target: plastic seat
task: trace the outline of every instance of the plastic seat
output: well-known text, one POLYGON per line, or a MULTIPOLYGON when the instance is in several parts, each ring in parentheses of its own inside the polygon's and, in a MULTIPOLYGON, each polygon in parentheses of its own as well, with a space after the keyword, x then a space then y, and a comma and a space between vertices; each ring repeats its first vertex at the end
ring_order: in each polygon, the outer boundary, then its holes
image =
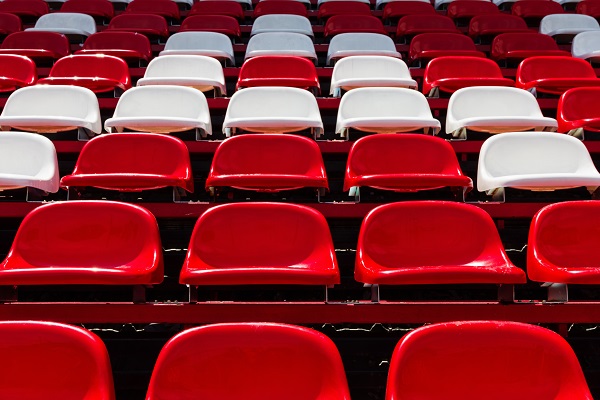
POLYGON ((107 31, 134 32, 142 34, 146 36, 151 40, 156 40, 160 41, 166 39, 169 35, 168 27, 166 19, 160 15, 146 14, 137 14, 123 13, 112 18, 106 30, 107 31))
POLYGON ((43 15, 48 14, 49 10, 48 4, 43 0, 5 0, 0 3, 0 12, 13 14, 22 18, 33 19, 37 19, 43 15))
POLYGON ((318 95, 320 92, 320 85, 316 69, 313 63, 307 59, 301 57, 287 56, 258 56, 249 59, 242 65, 236 87, 236 90, 249 87, 266 86, 284 86, 310 90, 313 94, 318 95))
POLYGON ((124 32, 110 31, 108 32, 100 32, 90 36, 85 42, 81 50, 75 52, 76 55, 94 54, 102 54, 121 58, 126 61, 131 61, 139 63, 148 62, 152 57, 152 51, 150 42, 148 38, 142 34, 130 32, 124 32))
POLYGON ((408 15, 421 14, 430 15, 437 14, 434 8, 430 3, 416 0, 404 0, 400 1, 393 1, 386 3, 383 9, 382 18, 383 21, 393 23, 398 21, 402 17, 408 15))
POLYGON ((546 16, 541 20, 540 25, 539 32, 546 35, 551 36, 556 40, 562 42, 571 42, 575 35, 582 32, 600 30, 600 25, 597 20, 590 16, 578 14, 555 14, 546 16))
MULTIPOLYGON (((497 61, 519 62, 529 57, 540 56, 568 56, 570 52, 560 50, 556 42, 549 36, 538 33, 530 32, 532 33, 506 33, 498 35, 494 38, 491 47, 491 58, 497 61)), ((538 1, 541 3, 546 1, 538 1)))
MULTIPOLYGON (((328 2, 335 1, 341 1, 339 0, 318 0, 317 3, 317 9, 318 9, 323 5, 328 2)), ((361 2, 369 5, 371 4, 369 0, 341 0, 344 1, 352 1, 361 2)))
POLYGON ((482 41, 486 41, 495 36, 504 33, 528 33, 529 29, 525 21, 521 18, 513 15, 500 14, 498 15, 480 15, 471 19, 469 26, 469 35, 475 39, 482 41))
POLYGON ((94 93, 89 89, 75 86, 51 85, 36 85, 19 89, 12 93, 8 99, 0 117, 0 130, 7 130, 13 129, 45 133, 52 133, 77 129, 80 139, 86 139, 90 136, 101 133, 102 129, 98 101, 94 93))
POLYGON ((500 11, 496 5, 490 1, 459 0, 455 0, 447 4, 447 16, 456 21, 467 21, 476 16, 483 15, 496 15, 500 13, 500 11))
POLYGON ((0 37, 4 37, 15 32, 21 31, 22 29, 21 19, 17 16, 12 14, 0 12, 0 37))
POLYGON ((323 134, 323 124, 316 99, 312 94, 305 90, 288 87, 253 87, 235 92, 231 98, 228 106, 223 124, 223 132, 228 136, 235 134, 238 129, 252 132, 273 133, 283 133, 294 132, 309 129, 318 137, 323 134))
POLYGON ((485 53, 478 51, 472 39, 465 35, 457 33, 424 33, 415 36, 411 42, 409 49, 409 65, 425 66, 431 59, 442 56, 459 56, 482 57, 486 57, 485 53))
POLYGON ((319 9, 317 15, 318 19, 324 21, 333 16, 338 15, 345 15, 349 14, 356 15, 371 15, 371 11, 368 4, 354 1, 349 1, 341 0, 339 1, 332 1, 324 3, 319 9))
POLYGON ((11 92, 21 87, 29 86, 35 84, 37 80, 37 70, 33 61, 27 57, 23 56, 7 54, 0 54, 0 92, 11 92))
MULTIPOLYGON (((180 283, 191 285, 229 285, 274 284, 331 285, 339 283, 340 279, 333 245, 327 223, 322 214, 311 208, 295 204, 275 203, 239 203, 216 206, 207 211, 198 219, 191 237, 187 255, 180 276, 180 283)), ((262 393, 262 398, 271 398, 262 393)), ((292 394, 293 398, 302 399, 292 394)))
POLYGON ((63 34, 52 32, 40 32, 25 31, 21 32, 16 32, 9 35, 5 38, 0 47, 0 54, 11 54, 25 56, 30 58, 36 62, 49 61, 58 59, 70 54, 70 44, 68 38, 63 34))
MULTIPOLYGON (((293 1, 298 2, 305 6, 305 7, 308 11, 312 6, 312 4, 310 0, 290 0, 293 1)), ((277 0, 258 0, 258 3, 266 1, 279 1, 277 0)), ((350 1, 355 1, 353 0, 347 0, 350 1)))
POLYGON ((358 197, 358 188, 364 186, 401 192, 411 192, 425 190, 436 189, 447 186, 460 189, 463 194, 471 190, 473 184, 470 178, 463 174, 452 146, 443 139, 424 135, 410 134, 400 135, 374 135, 361 138, 355 142, 349 153, 345 174, 343 190, 358 197))
POLYGON ((511 13, 516 16, 523 18, 530 26, 538 26, 542 18, 548 15, 564 13, 564 10, 560 4, 554 1, 524 0, 517 0, 512 7, 511 13))
POLYGON ((582 14, 591 16, 597 19, 600 17, 600 5, 595 1, 589 0, 585 0, 577 3, 576 8, 576 14, 582 14))
POLYGON ((188 14, 188 16, 199 15, 224 15, 236 18, 239 22, 243 22, 245 18, 244 10, 241 4, 235 1, 209 0, 203 0, 205 1, 200 1, 194 4, 188 14))
POLYGON ((0 374, 5 377, 0 388, 0 397, 9 398, 18 395, 19 399, 30 400, 42 397, 51 397, 72 400, 86 398, 90 400, 115 400, 111 367, 108 353, 102 340, 92 333, 79 327, 51 322, 25 321, 1 321, 0 326, 0 344, 4 360, 0 367, 0 374))
POLYGON ((8 256, 0 265, 0 285, 70 285, 75 284, 114 285, 141 285, 162 283, 163 277, 163 265, 162 248, 156 220, 149 211, 136 205, 119 202, 86 200, 81 201, 57 202, 40 206, 27 214, 19 227, 8 256))
POLYGON ((134 0, 127 5, 125 12, 132 14, 153 14, 163 16, 167 21, 176 22, 180 21, 180 13, 178 4, 171 0, 134 0))
POLYGON ((425 133, 431 133, 435 134, 439 131, 441 126, 439 121, 434 119, 425 96, 418 91, 401 88, 380 87, 366 87, 351 90, 342 97, 338 111, 336 126, 336 132, 348 141, 350 128, 366 132, 388 133, 417 131, 421 130, 425 133))
POLYGON ((112 3, 108 0, 69 0, 61 5, 61 12, 65 12, 80 13, 89 15, 100 21, 102 23, 107 23, 114 15, 114 8, 112 3))
POLYGON ((424 284, 513 284, 526 283, 525 272, 512 264, 505 251, 494 222, 487 212, 475 206, 462 203, 442 201, 406 201, 382 205, 369 212, 362 222, 357 247, 357 256, 355 266, 355 281, 371 284, 401 285, 424 284))
POLYGON ((171 55, 201 55, 215 58, 226 65, 235 66, 235 61, 233 47, 231 41, 226 35, 213 32, 181 32, 170 36, 165 45, 164 50, 160 52, 160 56, 171 55))
POLYGON ((146 69, 144 77, 138 80, 137 86, 162 85, 170 85, 187 86, 195 88, 203 92, 215 91, 215 96, 222 96, 226 95, 225 79, 223 73, 222 67, 218 60, 210 57, 194 55, 168 55, 158 57, 152 60, 146 69))
POLYGON ((330 17, 325 24, 324 31, 324 38, 330 38, 339 34, 357 32, 387 35, 387 32, 384 27, 383 24, 379 18, 369 15, 363 15, 360 14, 356 15, 338 15, 330 17))
POLYGON ((220 33, 226 35, 234 41, 239 40, 241 33, 240 26, 237 20, 233 17, 222 15, 195 15, 185 19, 181 25, 179 32, 195 31, 220 33))
POLYGON ((516 81, 517 87, 537 93, 544 93, 560 95, 570 88, 585 86, 600 86, 600 79, 597 78, 594 70, 589 63, 581 59, 570 57, 529 57, 521 62, 517 70, 516 81))
MULTIPOLYGON (((253 1, 251 0, 226 0, 229 1, 234 1, 241 5, 242 6, 244 10, 252 10, 253 6, 253 1)), ((197 2, 202 2, 207 0, 200 0, 197 2)), ((225 0, 221 0, 219 1, 223 1, 225 0)))
POLYGON ((247 60, 252 57, 269 55, 273 56, 275 55, 296 56, 310 59, 313 63, 317 64, 317 57, 314 45, 310 37, 306 35, 292 32, 268 32, 255 35, 251 37, 248 43, 244 59, 247 60))
POLYGON ((77 13, 73 13, 55 12, 57 13, 46 14, 40 17, 33 28, 29 28, 25 31, 50 32, 62 33, 75 42, 82 42, 89 36, 96 33, 96 24, 94 18, 86 14, 77 13))
POLYGON ((159 86, 147 86, 131 88, 120 97, 112 117, 107 119, 103 125, 109 134, 115 132, 119 133, 127 129, 135 131, 158 133, 169 133, 193 130, 197 132, 196 138, 205 137, 212 134, 212 126, 207 102, 203 93, 190 87, 166 85, 159 86))
POLYGON ((215 153, 206 183, 206 189, 212 192, 215 188, 224 187, 231 187, 254 191, 275 192, 303 188, 316 188, 324 190, 328 190, 328 182, 322 157, 318 146, 315 141, 304 137, 293 135, 264 134, 262 135, 242 135, 226 139, 218 148, 215 153))
POLYGON ((571 50, 573 58, 574 57, 587 60, 593 64, 600 62, 600 31, 588 31, 577 34, 573 39, 571 50))
POLYGON ((341 97, 343 89, 345 91, 360 87, 402 87, 406 88, 417 89, 417 82, 411 76, 407 66, 402 60, 390 57, 382 56, 350 56, 342 59, 335 64, 331 79, 330 94, 335 97, 341 97))
POLYGON ((376 10, 381 10, 379 9, 385 8, 386 5, 393 2, 400 1, 404 2, 409 1, 415 1, 427 3, 431 4, 432 3, 428 0, 376 0, 375 7, 376 10))
POLYGON ((313 33, 312 26, 308 18, 302 16, 287 14, 272 14, 270 15, 266 15, 256 18, 252 26, 251 36, 262 33, 273 32, 289 32, 298 33, 313 37, 313 33))
POLYGON ((348 56, 365 55, 390 56, 390 57, 401 58, 400 53, 396 51, 396 47, 392 39, 387 35, 371 33, 364 33, 345 33, 339 34, 331 38, 327 53, 326 66, 332 66, 340 59, 348 56))
POLYGON ((422 33, 442 33, 446 34, 451 33, 459 33, 459 32, 453 20, 446 16, 440 15, 428 15, 416 14, 414 15, 407 15, 401 18, 398 23, 396 33, 396 38, 406 43, 409 43, 411 38, 422 33))
POLYGON ((579 87, 565 91, 561 96, 558 103, 557 110, 558 131, 567 133, 580 138, 584 138, 584 130, 596 132, 600 131, 600 87, 579 87))
POLYGON ((449 102, 446 121, 446 133, 451 134, 455 138, 466 138, 467 129, 475 131, 486 132, 492 134, 513 131, 522 131, 534 129, 538 131, 543 130, 555 131, 558 123, 552 118, 544 117, 534 96, 530 93, 521 89, 506 87, 467 87, 456 91, 452 95, 449 102))
POLYGON ((146 400, 167 400, 211 397, 229 399, 245 397, 269 400, 277 398, 315 400, 319 397, 319 393, 326 393, 331 400, 349 400, 350 396, 341 359, 333 342, 321 333, 304 327, 267 323, 240 323, 203 326, 182 332, 169 341, 161 351, 152 375, 146 400), (240 384, 228 384, 232 380, 240 384))
POLYGON ((565 339, 548 329, 533 325, 503 321, 468 321, 439 323, 419 328, 404 336, 397 345, 391 358, 386 391, 386 399, 402 398, 406 400, 444 398, 472 400, 484 397, 495 400, 505 398, 567 399, 572 398, 587 400, 592 398, 575 354, 565 339), (422 371, 431 372, 426 375, 422 371))
POLYGON ((53 66, 47 78, 39 79, 38 84, 61 85, 72 85, 84 87, 89 89, 96 93, 114 92, 116 98, 123 92, 131 87, 131 80, 127 64, 122 59, 108 55, 103 55, 82 54, 69 56, 59 59, 53 66))
POLYGON ((580 140, 571 136, 556 133, 513 132, 492 137, 485 141, 480 152, 477 177, 477 190, 498 197, 503 196, 504 188, 508 187, 538 191, 549 191, 586 186, 592 193, 600 184, 600 174, 596 169, 588 151, 580 140))
POLYGON ((461 88, 475 86, 507 86, 514 87, 516 83, 512 80, 504 77, 498 65, 494 61, 479 57, 439 57, 430 61, 425 70, 423 81, 423 93, 431 97, 437 97, 441 93, 452 93, 461 88))
POLYGON ((103 135, 95 138, 86 143, 79 156, 73 172, 60 180, 62 188, 79 187, 94 187, 111 190, 126 191, 137 191, 155 189, 172 186, 182 188, 189 192, 194 190, 192 171, 189 154, 186 146, 180 139, 165 135, 139 133, 137 134, 119 134, 103 135))
POLYGON ((269 1, 263 1, 258 3, 254 9, 253 14, 254 19, 258 18, 262 16, 276 14, 283 14, 296 15, 304 17, 307 17, 308 15, 306 8, 304 4, 298 1, 281 0, 273 0, 269 1))

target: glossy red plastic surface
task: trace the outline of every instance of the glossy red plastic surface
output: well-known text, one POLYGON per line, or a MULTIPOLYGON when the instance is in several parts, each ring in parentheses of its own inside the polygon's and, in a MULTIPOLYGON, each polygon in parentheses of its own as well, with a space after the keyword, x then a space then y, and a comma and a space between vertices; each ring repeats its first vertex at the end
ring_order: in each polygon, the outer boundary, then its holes
POLYGON ((149 61, 152 57, 152 51, 149 39, 143 34, 131 32, 122 32, 113 31, 109 32, 100 32, 89 36, 84 43, 82 50, 75 52, 75 54, 103 54, 115 56, 127 60, 140 60, 149 61))
POLYGON ((302 57, 288 56, 256 56, 245 61, 240 70, 236 89, 261 86, 283 86, 320 91, 320 85, 316 69, 314 63, 307 59, 302 57))
POLYGON ((527 257, 527 270, 529 278, 534 281, 559 283, 600 284, 600 268, 598 264, 597 249, 600 236, 600 225, 596 222, 600 216, 600 204, 595 201, 570 201, 550 205, 543 208, 533 218, 529 233, 527 257))
POLYGON ((188 14, 188 16, 199 15, 224 15, 236 18, 238 21, 243 22, 245 18, 244 10, 240 3, 233 1, 208 0, 204 1, 201 1, 194 4, 188 14))
POLYGON ((33 61, 27 57, 18 55, 0 54, 0 92, 6 92, 13 91, 21 87, 32 85, 36 83, 37 77, 37 72, 36 67, 33 61))
POLYGON ((355 32, 368 33, 374 33, 388 35, 380 19, 371 15, 353 14, 349 15, 345 14, 343 15, 336 15, 329 18, 325 24, 324 31, 324 37, 332 37, 338 34, 355 32))
POLYGON ((462 173, 455 153, 451 145, 441 138, 416 134, 381 134, 364 137, 356 141, 349 152, 344 182, 344 191, 348 191, 353 186, 366 186, 397 191, 414 191, 440 188, 446 186, 472 188, 472 182, 470 178, 462 173))
POLYGON ((396 37, 398 38, 406 36, 414 36, 421 33, 459 33, 459 32, 453 20, 446 16, 438 15, 430 15, 416 14, 414 15, 406 15, 399 20, 396 32, 396 37))
POLYGON ((163 262, 161 242, 156 221, 153 215, 144 208, 131 204, 115 202, 86 200, 80 201, 56 202, 40 206, 29 213, 22 221, 7 257, 0 265, 0 285, 100 284, 115 285, 157 284, 163 281, 163 262))
POLYGON ((576 355, 566 341, 556 333, 538 326, 506 321, 469 321, 439 323, 419 328, 405 335, 397 345, 390 361, 386 393, 386 400, 431 400, 435 399, 460 400, 486 399, 491 400, 516 399, 558 400, 588 400, 592 399, 576 355))
POLYGON ((383 9, 382 18, 383 21, 393 20, 398 19, 406 15, 423 14, 430 15, 437 14, 433 6, 427 2, 406 0, 408 1, 392 1, 387 3, 383 9))
POLYGON ((526 282, 525 272, 512 264, 505 252, 493 220, 485 211, 475 206, 461 203, 441 201, 407 201, 382 205, 372 210, 363 221, 358 241, 355 271, 355 279, 360 282, 375 284, 435 284, 478 283, 513 284, 526 282))
POLYGON ((109 55, 95 54, 82 54, 68 56, 60 59, 55 63, 51 69, 48 77, 39 80, 38 84, 65 85, 72 85, 85 87, 91 90, 95 93, 101 93, 115 90, 117 88, 124 91, 131 87, 131 80, 127 64, 122 59, 109 55))
POLYGON ((600 86, 600 79, 598 79, 592 66, 585 60, 572 57, 563 57, 542 56, 538 57, 530 57, 522 61, 519 65, 516 75, 516 86, 523 89, 529 89, 534 88, 539 92, 560 95, 570 88, 588 86, 600 86))
POLYGON ((128 4, 125 13, 144 14, 154 14, 162 16, 169 20, 179 21, 180 17, 179 7, 178 7, 177 3, 171 0, 134 0, 128 4))
POLYGON ((224 15, 195 15, 187 18, 182 22, 179 32, 192 31, 207 31, 225 34, 231 38, 241 38, 241 30, 238 21, 232 17, 224 15))
POLYGON ((26 400, 50 399, 73 400, 115 400, 110 362, 105 345, 96 335, 79 327, 51 322, 25 321, 0 321, 0 350, 3 360, 0 364, 0 374, 2 378, 0 386, 0 398, 26 400))
POLYGON ((229 138, 221 143, 215 153, 205 187, 231 187, 259 191, 269 191, 274 192, 307 187, 322 188, 328 188, 328 182, 320 150, 315 141, 304 137, 287 134, 247 134, 229 138))
POLYGON ((552 1, 528 0, 519 0, 514 3, 511 10, 511 13, 516 16, 526 19, 540 19, 547 15, 564 13, 564 9, 558 2, 552 1))
POLYGON ((87 14, 93 17, 107 19, 111 19, 114 15, 114 8, 112 4, 109 0, 68 0, 61 6, 61 12, 70 12, 87 14))
MULTIPOLYGON (((504 33, 495 37, 491 46, 491 58, 497 60, 509 59, 519 61, 529 57, 540 56, 571 56, 570 52, 566 51, 560 50, 557 44, 551 36, 533 32, 528 33, 504 33)), ((534 0, 537 2, 545 2, 534 0)))
POLYGON ((439 57, 430 61, 425 70, 423 81, 423 93, 427 95, 434 88, 439 88, 440 91, 447 93, 452 93, 461 88, 475 86, 515 86, 515 82, 509 78, 504 78, 502 72, 497 64, 493 61, 489 59, 478 57, 439 57))
POLYGON ((141 133, 131 134, 119 134, 101 135, 87 142, 81 151, 74 170, 71 175, 64 176, 61 180, 62 187, 90 186, 113 190, 128 191, 135 191, 160 188, 170 186, 181 187, 189 192, 193 192, 193 178, 189 154, 186 146, 180 139, 171 136, 141 133))
POLYGON ((185 400, 208 399, 233 400, 351 400, 341 358, 333 342, 323 334, 304 327, 270 323, 239 323, 210 325, 187 330, 175 336, 165 345, 160 353, 153 372, 146 400, 185 400))
POLYGON ((592 131, 600 131, 600 87, 580 87, 567 90, 560 97, 557 108, 557 112, 558 132, 566 132, 580 128, 592 131))
POLYGON ((0 3, 0 12, 14 14, 20 17, 33 18, 37 18, 48 13, 49 9, 48 4, 43 0, 5 0, 0 3))
POLYGON ((459 56, 486 57, 485 53, 478 51, 472 39, 465 35, 457 33, 423 33, 414 37, 410 44, 409 51, 409 61, 424 60, 430 60, 442 56, 459 56))
POLYGON ((166 19, 160 15, 148 14, 141 14, 123 13, 112 18, 107 28, 107 31, 136 32, 137 33, 143 34, 151 38, 159 37, 162 38, 166 38, 169 36, 168 25, 166 19))
POLYGON ((4 36, 8 35, 12 33, 21 31, 22 29, 21 19, 17 16, 13 14, 6 13, 0 12, 0 35, 4 36))
POLYGON ((293 284, 310 285, 332 285, 340 282, 340 277, 330 232, 324 216, 312 208, 300 205, 287 203, 239 203, 220 205, 210 209, 200 216, 194 228, 188 248, 188 253, 180 274, 180 283, 194 285, 293 284))
POLYGON ((480 15, 471 19, 469 26, 469 35, 472 37, 480 37, 484 36, 488 37, 495 36, 499 34, 511 32, 516 33, 526 33, 530 31, 525 21, 521 18, 514 15, 500 14, 495 15, 480 15))
POLYGON ((453 19, 467 19, 480 15, 489 15, 498 14, 501 12, 495 4, 489 1, 458 0, 456 0, 449 3, 447 9, 447 16, 453 19))
POLYGON ((5 38, 0 47, 0 54, 13 54, 27 56, 35 61, 40 60, 53 60, 61 58, 70 54, 70 44, 68 38, 64 35, 56 32, 34 31, 23 31, 10 34, 5 38))
POLYGON ((270 1, 261 1, 255 6, 253 14, 253 18, 257 18, 264 15, 277 14, 289 14, 302 16, 306 18, 308 14, 305 5, 302 3, 297 1, 283 0, 274 0, 270 1))
POLYGON ((600 2, 591 0, 585 0, 578 3, 576 7, 576 13, 581 14, 588 15, 596 18, 600 17, 600 2))
POLYGON ((318 10, 318 19, 325 20, 333 16, 338 15, 350 14, 355 15, 371 15, 370 7, 365 3, 358 2, 354 1, 348 1, 340 0, 338 1, 331 1, 325 2, 321 4, 318 10))

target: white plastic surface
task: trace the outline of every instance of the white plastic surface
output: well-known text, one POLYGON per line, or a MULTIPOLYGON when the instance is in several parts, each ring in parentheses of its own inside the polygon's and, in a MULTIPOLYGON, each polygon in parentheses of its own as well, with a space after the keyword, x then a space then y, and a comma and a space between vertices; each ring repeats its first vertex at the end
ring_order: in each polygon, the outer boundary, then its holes
POLYGON ((416 1, 428 3, 430 4, 430 1, 428 0, 376 0, 376 4, 375 8, 378 10, 383 9, 387 3, 389 3, 395 1, 416 1))
POLYGON ((553 14, 543 17, 540 23, 539 32, 550 36, 564 35, 562 36, 574 36, 579 33, 587 31, 600 30, 600 25, 596 19, 587 15, 566 13, 564 14, 553 14))
POLYGON ((577 34, 573 39, 571 50, 573 57, 589 60, 593 60, 596 61, 600 59, 600 30, 598 31, 588 31, 577 34))
POLYGON ((311 38, 303 34, 288 32, 268 32, 254 35, 250 39, 248 43, 245 55, 245 59, 257 56, 268 55, 279 55, 298 56, 310 59, 316 64, 317 62, 317 55, 311 38))
POLYGON ((67 35, 74 35, 89 36, 94 33, 96 33, 96 24, 94 19, 90 15, 79 13, 71 13, 57 12, 55 13, 45 14, 38 19, 34 27, 25 30, 40 31, 48 31, 61 33, 67 35))
POLYGON ((326 65, 330 66, 339 59, 350 56, 359 55, 371 55, 388 56, 401 58, 400 53, 396 51, 396 47, 393 40, 389 36, 375 33, 343 33, 335 36, 331 39, 328 49, 326 65))
POLYGON ((306 35, 312 38, 313 34, 312 26, 309 19, 303 16, 288 14, 270 14, 266 15, 260 16, 253 21, 251 32, 251 36, 262 33, 273 32, 292 32, 306 35))
POLYGON ((160 52, 160 56, 171 55, 201 55, 214 58, 228 62, 230 66, 235 66, 235 61, 232 43, 230 38, 224 34, 213 32, 199 32, 191 31, 189 32, 181 32, 173 34, 168 38, 163 51, 160 52))

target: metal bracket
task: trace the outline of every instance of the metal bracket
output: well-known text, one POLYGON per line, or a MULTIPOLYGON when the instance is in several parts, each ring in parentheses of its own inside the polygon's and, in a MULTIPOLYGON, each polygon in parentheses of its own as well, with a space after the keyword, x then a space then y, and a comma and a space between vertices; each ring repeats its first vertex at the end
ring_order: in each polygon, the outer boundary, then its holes
POLYGON ((547 287, 548 294, 548 298, 547 302, 550 303, 563 304, 568 302, 568 288, 567 284, 561 283, 543 283, 541 287, 547 287))
POLYGON ((514 303, 515 301, 515 294, 514 285, 512 284, 500 284, 498 288, 498 300, 500 303, 507 304, 514 303))

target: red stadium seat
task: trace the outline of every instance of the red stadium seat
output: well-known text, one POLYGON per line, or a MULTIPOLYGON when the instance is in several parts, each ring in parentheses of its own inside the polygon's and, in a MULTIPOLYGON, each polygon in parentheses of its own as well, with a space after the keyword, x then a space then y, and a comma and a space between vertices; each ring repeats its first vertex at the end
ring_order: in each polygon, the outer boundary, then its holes
POLYGON ((25 321, 1 321, 0 326, 0 349, 3 361, 0 365, 0 373, 3 378, 0 385, 0 398, 29 400, 39 398, 53 398, 65 400, 87 399, 92 400, 115 400, 110 360, 107 350, 102 340, 92 333, 79 327, 51 322, 25 321))
POLYGON ((368 4, 354 1, 338 0, 340 1, 329 1, 321 4, 318 10, 318 14, 317 15, 319 20, 326 20, 331 17, 337 15, 345 15, 349 14, 354 15, 365 15, 370 16, 371 14, 370 8, 368 4))
POLYGON ((159 15, 172 22, 178 22, 180 19, 180 11, 177 3, 171 0, 133 0, 127 7, 125 11, 126 13, 135 14, 152 14, 159 15))
POLYGON ((48 3, 43 0, 5 0, 0 3, 0 12, 13 14, 25 19, 36 19, 43 15, 47 14, 49 11, 48 3))
POLYGON ((538 33, 532 32, 530 33, 504 33, 495 37, 491 46, 491 58, 497 61, 512 62, 519 62, 526 58, 537 56, 570 56, 570 52, 566 51, 560 50, 557 44, 550 36, 538 33))
POLYGON ((73 173, 62 178, 61 183, 63 188, 88 186, 111 190, 128 191, 137 191, 162 188, 172 186, 181 188, 193 193, 193 178, 189 155, 187 148, 181 140, 172 136, 142 133, 136 134, 115 134, 97 136, 85 144, 79 156, 73 173))
POLYGON ((409 400, 437 398, 471 400, 486 398, 492 400, 513 398, 526 399, 592 399, 576 355, 564 338, 549 330, 538 326, 506 321, 471 321, 467 322, 447 322, 421 327, 404 336, 397 345, 391 358, 386 391, 386 399, 398 399, 409 400))
POLYGON ((350 396, 341 358, 333 342, 321 333, 302 327, 269 323, 240 323, 202 326, 182 332, 170 340, 161 351, 152 374, 146 400, 177 400, 206 398, 231 399, 259 399, 313 400, 325 396, 329 400, 349 400, 350 396))
POLYGON ((258 56, 251 58, 244 62, 240 70, 236 90, 241 88, 261 86, 284 86, 293 87, 310 90, 317 95, 320 93, 320 86, 319 81, 314 63, 307 59, 302 57, 288 56, 258 56))
POLYGON ((186 18, 182 23, 179 32, 194 31, 203 31, 220 33, 228 36, 233 40, 238 40, 241 36, 241 30, 238 22, 235 18, 224 15, 197 15, 186 18))
POLYGON ((70 45, 69 40, 65 35, 55 32, 33 31, 22 31, 13 33, 7 36, 0 47, 0 54, 15 54, 29 57, 36 62, 41 61, 55 60, 61 58, 70 54, 70 45))
POLYGON ((403 17, 399 20, 396 32, 396 38, 408 43, 410 38, 422 33, 441 33, 446 34, 459 32, 452 19, 448 17, 440 15, 427 15, 418 14, 414 15, 408 15, 403 17))
POLYGON ((324 31, 324 37, 330 38, 338 34, 355 32, 368 33, 374 33, 388 35, 380 19, 376 17, 358 14, 359 15, 336 15, 329 18, 325 24, 324 31))
POLYGON ((600 2, 592 0, 584 0, 577 3, 576 9, 576 13, 581 14, 588 15, 593 17, 597 19, 600 18, 600 2))
POLYGON ((165 40, 169 35, 168 27, 166 19, 160 15, 148 14, 139 14, 123 13, 112 18, 106 30, 107 31, 131 32, 139 33, 149 37, 151 39, 165 40))
POLYGON ((0 36, 4 37, 12 33, 21 31, 22 29, 21 19, 17 16, 13 14, 6 13, 0 12, 0 36))
POLYGON ((113 4, 108 0, 68 0, 62 4, 60 11, 65 12, 81 13, 89 15, 95 18, 99 23, 107 24, 114 15, 114 9, 113 4))
POLYGON ((109 55, 121 58, 127 61, 134 61, 138 63, 147 62, 152 58, 152 51, 149 39, 141 33, 127 32, 110 31, 108 32, 101 32, 91 35, 84 43, 82 49, 75 52, 75 54, 102 54, 109 55))
POLYGON ((188 16, 201 15, 224 15, 236 18, 239 22, 243 22, 245 18, 244 10, 241 4, 235 1, 207 0, 201 1, 194 4, 188 14, 188 16))
POLYGON ((558 131, 571 134, 583 138, 584 130, 589 131, 600 132, 600 87, 580 87, 567 90, 560 97, 557 108, 557 113, 558 131))
POLYGON ((559 14, 564 12, 563 7, 558 2, 552 1, 528 0, 519 0, 514 3, 511 12, 514 15, 524 19, 529 26, 538 27, 541 19, 547 15, 554 14, 559 14))
POLYGON ((264 15, 277 14, 289 14, 302 16, 307 18, 308 14, 306 8, 304 4, 298 1, 288 0, 274 0, 270 1, 262 1, 257 4, 254 9, 253 14, 254 19, 264 15))
POLYGON ((471 19, 469 26, 469 34, 471 37, 480 41, 489 43, 494 36, 504 33, 525 33, 530 32, 528 26, 522 18, 512 15, 500 14, 498 15, 480 15, 471 19))
POLYGON ((473 86, 515 86, 515 81, 504 77, 500 68, 494 61, 479 57, 457 57, 439 57, 430 61, 425 70, 423 81, 423 93, 432 97, 437 97, 440 92, 450 94, 461 88, 473 86))
POLYGON ((322 158, 319 148, 314 141, 301 136, 281 134, 262 134, 250 135, 246 134, 230 138, 221 143, 215 153, 206 183, 206 190, 221 187, 232 187, 249 190, 273 192, 308 187, 318 188, 322 190, 328 189, 328 183, 322 158))
POLYGON ((465 35, 457 33, 424 33, 414 37, 410 44, 409 51, 409 64, 419 64, 423 66, 432 59, 443 56, 459 56, 482 57, 486 57, 485 53, 478 51, 472 39, 465 35))
POLYGON ((386 3, 382 15, 382 20, 385 22, 397 22, 402 17, 408 15, 421 14, 430 15, 437 14, 433 6, 428 2, 407 0, 405 1, 394 1, 386 3))
POLYGON ((116 98, 123 92, 131 87, 131 80, 127 64, 121 59, 110 55, 90 54, 83 54, 79 55, 73 55, 61 58, 53 65, 47 78, 40 79, 38 84, 63 85, 72 85, 85 87, 96 93, 114 92, 116 98))
POLYGON ((449 3, 447 7, 447 16, 458 22, 468 22, 473 17, 481 15, 492 15, 501 13, 497 6, 493 2, 487 1, 460 0, 456 0, 449 3))
POLYGON ((88 200, 80 201, 59 202, 43 205, 30 212, 21 223, 8 256, 0 265, 0 285, 53 285, 76 284, 112 285, 136 285, 157 284, 163 281, 163 270, 162 249, 157 224, 153 215, 144 208, 126 203, 88 200))
POLYGON ((11 92, 21 87, 29 86, 35 84, 37 79, 37 72, 35 64, 32 60, 27 57, 23 56, 7 54, 0 54, 0 92, 11 92))
POLYGON ((435 137, 416 134, 405 134, 391 135, 377 134, 361 138, 356 141, 349 152, 344 181, 344 191, 350 191, 352 196, 353 189, 365 186, 381 189, 403 192, 411 192, 449 187, 460 188, 461 193, 466 193, 473 187, 472 180, 462 172, 453 149, 445 140, 435 137))
POLYGON ((526 283, 525 272, 512 264, 505 252, 493 220, 486 212, 475 206, 461 203, 437 201, 407 201, 387 204, 374 208, 364 219, 358 240, 355 270, 355 280, 369 284, 409 285, 416 284, 463 284, 470 283, 511 284, 526 283))
POLYGON ((593 68, 587 61, 581 59, 570 57, 530 57, 522 61, 517 69, 516 80, 516 87, 528 90, 534 90, 538 93, 545 93, 549 94, 560 95, 570 88, 586 86, 600 86, 600 79, 597 77, 593 68))
POLYGON ((314 209, 296 204, 263 202, 265 203, 239 203, 220 205, 210 209, 200 216, 194 228, 188 248, 188 252, 180 276, 180 283, 191 285, 245 285, 268 284, 331 285, 341 282, 330 232, 324 216, 314 209))

